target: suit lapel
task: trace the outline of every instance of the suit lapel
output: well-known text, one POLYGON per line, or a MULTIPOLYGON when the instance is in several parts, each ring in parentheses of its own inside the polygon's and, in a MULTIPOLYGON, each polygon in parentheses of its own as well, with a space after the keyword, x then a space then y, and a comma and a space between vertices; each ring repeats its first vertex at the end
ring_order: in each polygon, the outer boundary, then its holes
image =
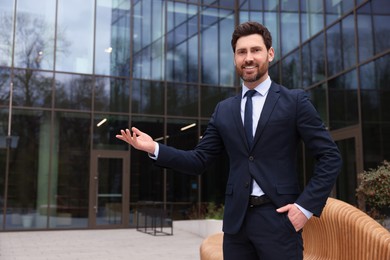
POLYGON ((265 103, 261 113, 257 128, 256 129, 256 133, 254 139, 254 146, 255 144, 259 139, 271 115, 280 96, 279 91, 279 87, 276 83, 272 82, 271 86, 267 95, 265 103))

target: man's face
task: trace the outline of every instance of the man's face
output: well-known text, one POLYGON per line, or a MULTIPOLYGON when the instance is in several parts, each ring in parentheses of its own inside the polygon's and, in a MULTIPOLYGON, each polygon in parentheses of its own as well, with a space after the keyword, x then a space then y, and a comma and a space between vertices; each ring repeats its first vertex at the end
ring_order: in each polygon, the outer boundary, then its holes
POLYGON ((274 49, 271 47, 268 51, 264 43, 263 37, 258 34, 253 34, 248 36, 240 37, 237 42, 234 55, 234 59, 237 73, 243 80, 245 84, 248 88, 253 88, 265 80, 268 76, 268 70, 269 62, 273 61, 274 55, 274 49))

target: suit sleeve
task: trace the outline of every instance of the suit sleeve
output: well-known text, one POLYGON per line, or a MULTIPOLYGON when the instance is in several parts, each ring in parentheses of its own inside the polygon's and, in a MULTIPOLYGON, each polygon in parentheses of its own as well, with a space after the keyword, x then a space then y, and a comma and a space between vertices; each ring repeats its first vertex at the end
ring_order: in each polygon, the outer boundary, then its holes
POLYGON ((342 163, 340 153, 337 146, 331 137, 314 107, 305 92, 300 92, 297 97, 297 129, 305 145, 305 146, 312 155, 315 161, 313 173, 311 178, 296 202, 297 204, 310 211, 316 216, 320 216, 322 210, 338 176, 342 163))

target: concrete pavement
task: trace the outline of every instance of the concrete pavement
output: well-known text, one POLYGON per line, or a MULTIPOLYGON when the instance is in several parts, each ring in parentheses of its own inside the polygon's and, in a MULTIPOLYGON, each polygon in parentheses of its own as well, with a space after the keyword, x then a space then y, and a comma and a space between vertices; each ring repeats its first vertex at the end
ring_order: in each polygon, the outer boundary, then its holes
POLYGON ((104 260, 122 260, 126 259, 133 260, 151 260, 155 259, 162 260, 194 260, 199 259, 199 247, 203 239, 201 236, 179 229, 173 229, 173 235, 159 235, 155 236, 143 233, 133 229, 115 229, 113 230, 75 230, 51 231, 0 232, 0 260, 7 260, 104 260))

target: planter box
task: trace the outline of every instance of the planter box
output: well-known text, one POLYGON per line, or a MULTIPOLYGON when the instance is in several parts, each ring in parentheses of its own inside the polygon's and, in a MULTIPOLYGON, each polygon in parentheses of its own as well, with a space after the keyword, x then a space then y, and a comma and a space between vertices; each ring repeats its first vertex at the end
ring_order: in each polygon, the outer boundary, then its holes
POLYGON ((202 219, 200 220, 184 220, 174 221, 173 224, 174 229, 178 229, 181 230, 198 235, 199 236, 205 238, 210 235, 213 234, 222 232, 222 220, 208 219, 202 219))

